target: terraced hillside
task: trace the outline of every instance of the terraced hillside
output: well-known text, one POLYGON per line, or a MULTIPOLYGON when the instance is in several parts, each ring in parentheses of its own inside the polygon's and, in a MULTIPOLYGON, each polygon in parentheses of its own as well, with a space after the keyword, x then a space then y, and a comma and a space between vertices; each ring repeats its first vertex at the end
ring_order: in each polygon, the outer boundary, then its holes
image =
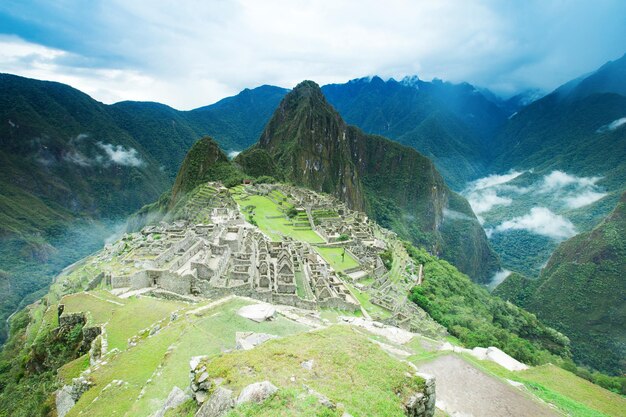
MULTIPOLYGON (((471 293, 455 293, 465 286, 481 293, 488 304, 496 301, 450 265, 414 248, 329 196, 287 185, 238 186, 228 189, 212 182, 198 185, 175 210, 172 223, 150 224, 140 232, 131 234, 61 273, 45 297, 16 315, 12 321, 12 336, 0 360, 0 400, 9 406, 0 415, 24 416, 56 410, 59 416, 160 415, 185 417, 209 408, 223 396, 230 398, 224 411, 228 416, 269 415, 372 415, 391 416, 465 413, 478 410, 484 416, 494 415, 493 404, 505 400, 516 407, 535 410, 537 415, 558 415, 542 401, 574 416, 615 415, 625 400, 564 371, 567 387, 533 367, 527 371, 507 371, 489 357, 449 344, 473 346, 456 327, 446 329, 406 296, 422 285, 427 294, 435 288, 456 288, 431 300, 429 308, 471 293), (292 254, 295 293, 287 298, 284 271, 278 268, 270 298, 253 271, 247 284, 240 283, 248 232, 267 236, 269 260, 276 263, 272 248, 288 248, 292 254), (452 401, 466 390, 448 382, 452 371, 437 364, 450 357, 467 368, 466 382, 477 389, 474 402, 461 403, 452 401), (209 269, 216 267, 220 245, 233 248, 224 273, 203 283, 202 263, 209 269), (264 383, 271 391, 263 402, 240 401, 251 384, 264 383), (495 391, 478 389, 486 380, 495 391), (328 304, 336 296, 347 301, 328 304), (523 385, 511 386, 507 379, 519 381, 523 385), (440 277, 438 267, 449 272, 440 277), (202 257, 203 250, 216 256, 202 257)), ((543 345, 534 339, 518 339, 534 346, 540 360, 558 361, 567 351, 553 348, 559 338, 543 345)), ((512 306, 498 313, 509 321, 527 321, 526 313, 512 306)), ((524 330, 500 327, 512 337, 521 337, 524 330)), ((540 335, 544 328, 535 321, 533 334, 540 335)), ((474 312, 482 323, 488 318, 479 309, 474 312)), ((501 347, 515 356, 520 353, 506 345, 501 347)))

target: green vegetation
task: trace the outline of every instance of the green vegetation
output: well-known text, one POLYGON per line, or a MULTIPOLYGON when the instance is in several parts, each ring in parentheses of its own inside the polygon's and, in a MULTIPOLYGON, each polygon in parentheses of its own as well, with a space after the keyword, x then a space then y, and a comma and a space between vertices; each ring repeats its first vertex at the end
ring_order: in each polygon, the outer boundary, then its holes
POLYGON ((387 270, 391 270, 393 263, 393 253, 390 249, 386 249, 386 250, 380 253, 379 255, 384 265, 387 270))
POLYGON ((32 344, 26 343, 28 331, 32 332, 29 316, 29 309, 24 309, 15 315, 11 321, 11 338, 0 354, 0 400, 4 406, 0 409, 0 417, 28 417, 48 414, 54 407, 54 403, 49 396, 56 386, 56 371, 59 367, 76 358, 80 354, 79 350, 82 340, 82 324, 69 328, 62 328, 58 332, 54 332, 47 328, 39 334, 32 344))
MULTIPOLYGON (((479 282, 486 282, 498 267, 498 258, 489 246, 484 232, 464 198, 451 191, 430 160, 412 149, 378 136, 366 134, 354 127, 346 125, 337 112, 329 105, 318 86, 310 81, 304 81, 287 94, 269 122, 258 143, 240 154, 234 161, 250 174, 260 174, 256 167, 267 167, 270 171, 264 173, 305 187, 335 195, 352 208, 365 211, 382 226, 395 231, 402 237, 440 253, 479 282), (463 215, 445 222, 443 227, 439 227, 444 211, 449 207, 463 215), (274 161, 272 166, 268 166, 268 160, 274 161), (457 238, 460 233, 464 239, 457 238)), ((314 221, 325 216, 332 216, 331 212, 313 214, 314 221)))
POLYGON ((285 212, 291 208, 291 205, 279 205, 266 196, 254 195, 247 195, 239 189, 234 189, 232 193, 233 197, 240 207, 253 207, 254 218, 257 226, 270 237, 276 241, 280 240, 285 236, 289 236, 295 239, 311 243, 322 243, 325 241, 321 237, 309 227, 295 227, 293 223, 288 217, 285 212))
POLYGON ((385 136, 415 149, 432 160, 452 188, 460 191, 467 181, 482 176, 487 166, 490 140, 509 115, 485 94, 476 90, 472 85, 466 83, 456 84, 445 82, 416 80, 409 86, 392 79, 387 81, 375 77, 370 80, 359 80, 343 84, 323 85, 322 92, 348 123, 358 126, 366 132, 385 136))
POLYGON ((490 361, 481 361, 469 355, 463 354, 464 358, 476 367, 501 378, 523 383, 530 392, 547 402, 553 404, 563 412, 574 417, 584 417, 621 416, 626 405, 626 399, 619 395, 615 394, 552 364, 548 364, 534 367, 528 370, 512 372, 490 361))
POLYGON ((306 417, 340 417, 343 411, 337 410, 332 410, 320 404, 318 398, 301 390, 290 388, 280 390, 268 400, 261 404, 249 403, 238 407, 227 414, 226 417, 252 417, 261 416, 272 417, 276 416, 287 417, 295 416, 306 417))
POLYGON ((441 324, 462 343, 469 348, 480 346, 495 346, 524 363, 539 364, 555 359, 554 355, 565 358, 569 357, 569 341, 565 336, 541 323, 535 316, 490 294, 484 289, 474 284, 451 265, 430 255, 422 249, 418 249, 407 243, 405 247, 411 257, 420 264, 424 264, 424 280, 421 286, 414 287, 409 298, 429 313, 432 318, 441 324))
MULTIPOLYGON (((626 308, 622 295, 626 293, 626 246, 624 239, 626 232, 626 193, 624 193, 616 208, 601 224, 591 231, 577 235, 559 245, 538 280, 530 282, 517 277, 505 280, 496 293, 502 297, 513 301, 535 313, 543 320, 568 336, 572 341, 573 358, 579 363, 613 375, 622 375, 625 369, 623 360, 626 355, 626 308)), ((589 378, 609 386, 615 384, 601 376, 595 378, 589 373, 589 378)))
POLYGON ((199 314, 182 314, 178 320, 166 323, 156 335, 140 340, 137 346, 119 354, 110 365, 102 368, 92 374, 96 386, 83 396, 69 415, 78 415, 81 411, 91 416, 106 416, 112 413, 127 412, 131 415, 147 415, 154 412, 173 386, 185 387, 189 384, 188 363, 190 357, 196 355, 217 354, 226 349, 232 349, 235 344, 235 331, 253 331, 281 335, 291 334, 305 330, 305 327, 280 317, 271 322, 255 323, 236 314, 237 309, 248 303, 240 300, 234 300, 206 310, 199 314), (122 379, 130 385, 117 389, 102 390, 114 379, 122 379), (160 378, 153 378, 153 374, 159 365, 160 378), (138 398, 138 394, 142 389, 144 394, 138 398))
POLYGON ((332 266, 335 271, 342 272, 347 269, 353 268, 359 266, 358 261, 348 252, 342 247, 331 247, 315 246, 314 249, 332 266))
MULTIPOLYGON (((355 415, 404 416, 402 401, 409 395, 423 388, 423 382, 420 378, 407 376, 412 370, 408 365, 392 358, 359 331, 347 326, 333 326, 325 329, 267 342, 250 351, 237 351, 219 356, 208 361, 207 372, 213 377, 222 377, 236 392, 252 382, 268 380, 285 392, 259 407, 236 410, 231 416, 259 415, 264 416, 282 415, 297 416, 314 415, 317 405, 305 398, 302 402, 293 402, 294 390, 299 390, 305 384, 337 403, 342 403, 348 413, 355 415), (314 360, 313 372, 305 371, 300 364, 308 360, 314 360), (260 414, 250 414, 253 410, 260 414), (295 375, 296 381, 290 379, 295 375)), ((321 415, 342 415, 330 413, 321 415)))

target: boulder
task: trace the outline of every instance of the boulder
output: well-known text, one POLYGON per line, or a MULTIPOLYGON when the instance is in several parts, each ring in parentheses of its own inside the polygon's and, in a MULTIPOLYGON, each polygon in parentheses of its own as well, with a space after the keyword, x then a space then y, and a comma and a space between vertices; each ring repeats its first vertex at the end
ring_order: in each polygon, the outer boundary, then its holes
POLYGON ((254 304, 252 305, 244 306, 238 310, 237 314, 245 318, 247 318, 256 322, 262 322, 267 320, 271 320, 275 316, 276 312, 275 308, 271 305, 267 304, 254 304))
POLYGON ((183 390, 176 386, 174 386, 160 410, 155 413, 152 417, 163 417, 167 411, 172 408, 176 408, 190 398, 183 390))
POLYGON ((75 404, 72 393, 72 389, 69 385, 65 385, 59 390, 57 392, 55 400, 56 404, 57 413, 58 417, 64 417, 70 410, 75 404))
POLYGON ((305 370, 311 371, 313 368, 314 364, 314 360, 312 358, 311 360, 305 361, 304 361, 300 364, 302 368, 307 369, 305 370))
POLYGON ((274 335, 264 333, 244 332, 236 332, 236 345, 235 349, 240 350, 249 350, 269 340, 274 339, 279 337, 274 335))
POLYGON ((195 417, 220 417, 226 414, 233 406, 232 391, 228 389, 218 386, 211 395, 204 403, 195 415, 195 417))
POLYGON ((278 388, 269 381, 263 381, 248 385, 242 390, 236 402, 237 405, 249 402, 262 403, 272 395, 278 391, 278 388))

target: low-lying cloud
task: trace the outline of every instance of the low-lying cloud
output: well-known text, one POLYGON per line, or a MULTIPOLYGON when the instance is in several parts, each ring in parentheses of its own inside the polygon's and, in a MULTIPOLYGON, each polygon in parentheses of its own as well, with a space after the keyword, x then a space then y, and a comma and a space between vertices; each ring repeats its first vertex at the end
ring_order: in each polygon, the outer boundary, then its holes
POLYGON ((140 158, 136 149, 130 147, 127 149, 121 145, 115 145, 101 142, 97 142, 97 146, 104 150, 110 162, 122 166, 139 167, 144 165, 144 161, 140 158))
MULTIPOLYGON (((590 177, 580 177, 558 170, 554 170, 533 183, 525 186, 521 186, 509 183, 524 172, 513 171, 503 175, 492 175, 470 182, 463 193, 468 200, 472 208, 477 215, 484 214, 499 206, 512 206, 521 195, 530 194, 543 201, 548 196, 551 202, 546 202, 553 210, 576 209, 594 203, 607 195, 597 183, 603 178, 598 176, 590 177)), ((522 198, 527 199, 532 197, 527 196, 522 198)))
POLYGON ((578 177, 556 169, 549 174, 544 176, 537 192, 544 193, 557 191, 569 187, 583 188, 594 187, 601 177, 578 177))
POLYGON ((500 197, 495 189, 477 190, 468 195, 468 200, 475 213, 478 214, 489 212, 493 208, 497 206, 509 206, 514 201, 508 197, 500 197))
POLYGON ((530 213, 503 222, 499 225, 495 227, 494 232, 504 232, 512 230, 524 230, 554 239, 559 240, 563 240, 573 236, 576 234, 575 226, 567 219, 561 215, 557 215, 547 208, 543 207, 535 207, 530 210, 530 213))
POLYGON ((596 131, 599 133, 603 133, 613 131, 625 125, 626 125, 626 117, 622 117, 622 118, 617 119, 610 123, 601 127, 596 131))
MULTIPOLYGON (((88 167, 117 165, 131 167, 140 167, 146 164, 141 158, 137 150, 131 147, 127 147, 99 141, 94 142, 89 140, 90 135, 86 133, 80 133, 75 137, 71 138, 61 158, 62 161, 77 165, 81 167, 88 167)), ((45 149, 45 146, 40 146, 41 149, 45 149)), ((59 162, 57 159, 54 163, 59 162)))
POLYGON ((472 221, 475 220, 471 217, 463 213, 453 210, 446 208, 444 208, 443 213, 445 219, 458 220, 468 221, 472 221))
POLYGON ((516 178, 524 172, 512 171, 504 175, 495 174, 470 182, 463 193, 465 195, 473 210, 477 214, 485 213, 497 206, 507 206, 511 204, 513 200, 508 197, 503 197, 498 195, 498 190, 508 182, 516 178))
POLYGON ((497 174, 493 174, 479 179, 474 181, 469 184, 468 189, 475 190, 479 190, 492 187, 498 185, 506 183, 516 178, 524 172, 512 171, 508 173, 501 175, 497 174))
POLYGON ((573 209, 580 208, 595 202, 606 196, 606 193, 598 192, 591 190, 586 190, 579 194, 574 195, 570 195, 564 198, 564 202, 567 207, 573 209))
POLYGON ((232 159, 231 160, 238 156, 241 152, 241 151, 232 150, 227 153, 227 155, 228 159, 232 159))
POLYGON ((511 270, 502 269, 495 273, 492 277, 488 285, 488 288, 493 289, 499 285, 501 283, 511 274, 511 270))

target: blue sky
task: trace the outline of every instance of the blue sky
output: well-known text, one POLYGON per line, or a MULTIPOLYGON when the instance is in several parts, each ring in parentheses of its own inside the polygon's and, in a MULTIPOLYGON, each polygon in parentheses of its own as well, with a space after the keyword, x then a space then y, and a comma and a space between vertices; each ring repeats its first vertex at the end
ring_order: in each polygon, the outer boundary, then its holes
POLYGON ((414 74, 427 81, 435 77, 456 82, 466 81, 489 88, 502 95, 509 95, 526 89, 537 88, 548 91, 573 78, 595 69, 607 61, 618 58, 626 52, 626 1, 618 0, 524 0, 354 1, 247 0, 233 1, 97 1, 27 1, 3 0, 0 4, 0 71, 68 83, 107 103, 123 100, 149 100, 162 102, 181 109, 198 107, 236 93, 244 88, 267 84, 291 87, 303 79, 312 79, 322 84, 371 75, 399 78, 414 74))

